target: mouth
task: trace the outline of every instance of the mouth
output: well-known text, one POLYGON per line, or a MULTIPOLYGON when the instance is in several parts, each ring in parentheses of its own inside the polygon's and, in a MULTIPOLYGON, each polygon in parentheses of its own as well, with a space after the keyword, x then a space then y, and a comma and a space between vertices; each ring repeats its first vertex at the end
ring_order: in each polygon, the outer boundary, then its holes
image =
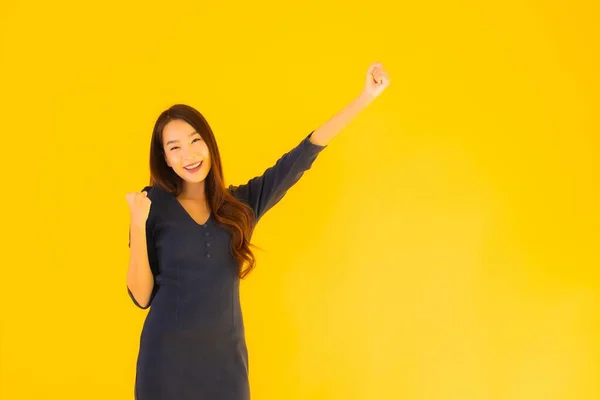
POLYGON ((203 163, 203 161, 201 161, 184 167, 185 170, 191 173, 194 173, 198 171, 201 167, 203 163))

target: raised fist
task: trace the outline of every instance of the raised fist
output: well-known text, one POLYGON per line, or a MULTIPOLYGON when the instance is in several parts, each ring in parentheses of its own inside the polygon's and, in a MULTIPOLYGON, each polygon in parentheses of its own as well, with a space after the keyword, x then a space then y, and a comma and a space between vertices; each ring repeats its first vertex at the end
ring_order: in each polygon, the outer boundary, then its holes
POLYGON ((364 92, 374 98, 378 96, 389 86, 390 82, 389 74, 384 69, 381 63, 377 62, 374 63, 368 68, 365 85, 364 92))
POLYGON ((146 222, 149 214, 151 204, 151 200, 147 196, 146 190, 141 192, 134 192, 126 194, 126 199, 129 205, 130 210, 131 224, 133 226, 141 227, 145 227, 146 222))

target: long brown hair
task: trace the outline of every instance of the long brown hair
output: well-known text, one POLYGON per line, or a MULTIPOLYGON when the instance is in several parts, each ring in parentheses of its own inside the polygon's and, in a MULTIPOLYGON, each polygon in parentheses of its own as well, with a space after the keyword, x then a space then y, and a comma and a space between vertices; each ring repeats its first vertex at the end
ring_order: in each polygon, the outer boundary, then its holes
POLYGON ((167 123, 175 119, 180 119, 190 124, 202 137, 208 147, 212 162, 211 168, 205 180, 205 186, 206 196, 214 218, 220 223, 232 234, 231 251, 239 266, 238 274, 240 278, 246 277, 255 267, 256 261, 250 246, 255 247, 250 241, 255 226, 254 221, 254 213, 251 207, 235 198, 225 187, 221 158, 215 137, 210 126, 203 115, 198 111, 190 106, 182 104, 176 104, 161 113, 156 122, 153 131, 150 149, 150 185, 157 185, 176 196, 180 194, 183 188, 183 179, 179 176, 166 164, 163 143, 163 130, 167 123), (243 268, 244 262, 248 264, 246 268, 243 268))

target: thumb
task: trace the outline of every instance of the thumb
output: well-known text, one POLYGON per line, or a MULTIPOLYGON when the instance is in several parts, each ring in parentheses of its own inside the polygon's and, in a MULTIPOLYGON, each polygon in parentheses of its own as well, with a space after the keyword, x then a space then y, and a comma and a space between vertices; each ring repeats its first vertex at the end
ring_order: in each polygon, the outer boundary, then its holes
POLYGON ((375 70, 377 68, 381 66, 381 63, 379 62, 375 62, 370 65, 368 69, 368 74, 371 75, 375 70))

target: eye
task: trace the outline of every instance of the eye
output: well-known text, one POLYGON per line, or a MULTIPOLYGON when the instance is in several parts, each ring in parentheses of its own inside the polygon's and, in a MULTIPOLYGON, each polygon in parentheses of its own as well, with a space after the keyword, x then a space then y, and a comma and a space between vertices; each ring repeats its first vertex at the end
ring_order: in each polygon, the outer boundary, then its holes
POLYGON ((172 151, 178 148, 178 146, 174 146, 176 147, 172 147, 170 150, 172 151))
POLYGON ((200 138, 196 138, 191 142, 193 143, 197 141, 198 140, 203 140, 200 138))

